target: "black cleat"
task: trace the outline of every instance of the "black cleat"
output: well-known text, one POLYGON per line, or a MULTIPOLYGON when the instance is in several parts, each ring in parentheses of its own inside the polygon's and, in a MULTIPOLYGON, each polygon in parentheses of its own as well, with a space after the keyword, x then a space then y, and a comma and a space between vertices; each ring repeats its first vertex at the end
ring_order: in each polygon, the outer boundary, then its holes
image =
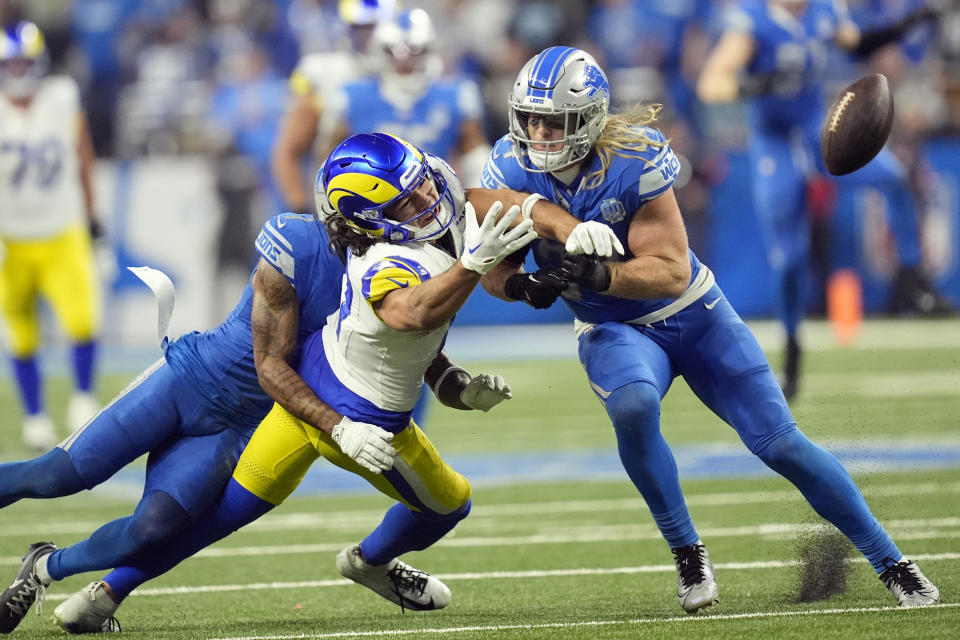
POLYGON ((937 291, 927 276, 917 267, 900 267, 894 279, 889 307, 889 312, 894 315, 911 316, 945 317, 953 314, 957 311, 954 305, 937 291))
POLYGON ((35 564, 38 558, 51 553, 58 548, 51 542, 39 542, 30 545, 24 557, 20 570, 12 582, 0 595, 0 633, 7 634, 13 631, 25 616, 32 604, 38 599, 42 602, 47 586, 40 578, 35 571, 35 564))

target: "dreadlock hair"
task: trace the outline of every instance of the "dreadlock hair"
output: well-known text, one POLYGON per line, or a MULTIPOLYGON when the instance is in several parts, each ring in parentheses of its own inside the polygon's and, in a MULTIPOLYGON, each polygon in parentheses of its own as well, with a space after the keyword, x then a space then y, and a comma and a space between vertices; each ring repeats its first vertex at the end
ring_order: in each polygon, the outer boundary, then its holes
POLYGON ((334 253, 345 263, 348 250, 356 256, 362 256, 372 246, 380 241, 379 239, 365 234, 351 225, 340 214, 334 214, 326 217, 324 222, 330 241, 330 246, 334 253))

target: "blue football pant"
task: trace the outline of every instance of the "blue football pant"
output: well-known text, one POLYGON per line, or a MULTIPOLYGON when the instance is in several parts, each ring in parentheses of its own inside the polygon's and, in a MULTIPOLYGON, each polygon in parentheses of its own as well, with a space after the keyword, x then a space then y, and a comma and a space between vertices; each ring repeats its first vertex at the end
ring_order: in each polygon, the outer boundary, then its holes
POLYGON ((660 430, 660 401, 677 375, 682 375, 698 398, 736 431, 748 449, 794 484, 818 513, 839 528, 880 572, 886 558, 900 559, 899 551, 870 511, 853 480, 832 454, 810 442, 797 428, 778 383, 753 335, 728 303, 716 285, 705 296, 666 321, 650 326, 603 323, 580 336, 579 355, 593 389, 605 406, 617 436, 619 453, 627 473, 642 495, 670 548, 693 544, 699 538, 682 495, 675 460, 660 430))

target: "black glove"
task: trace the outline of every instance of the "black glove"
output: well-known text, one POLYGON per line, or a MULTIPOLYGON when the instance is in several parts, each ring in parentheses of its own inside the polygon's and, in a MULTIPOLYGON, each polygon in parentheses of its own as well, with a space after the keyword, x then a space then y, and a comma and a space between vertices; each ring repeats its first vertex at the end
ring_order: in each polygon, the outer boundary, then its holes
POLYGON ((507 297, 516 300, 520 300, 537 309, 545 309, 551 306, 565 289, 569 287, 568 283, 556 269, 541 269, 533 273, 520 273, 512 275, 505 281, 505 293, 507 297))
POLYGON ((565 253, 560 269, 566 280, 577 284, 582 289, 600 292, 606 291, 611 285, 611 273, 605 264, 595 255, 565 253))

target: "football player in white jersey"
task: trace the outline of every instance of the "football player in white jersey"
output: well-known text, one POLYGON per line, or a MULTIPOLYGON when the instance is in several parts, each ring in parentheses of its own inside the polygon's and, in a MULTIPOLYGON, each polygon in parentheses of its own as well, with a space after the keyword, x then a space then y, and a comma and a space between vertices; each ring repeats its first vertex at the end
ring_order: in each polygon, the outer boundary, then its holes
POLYGON ((338 8, 340 17, 349 28, 349 48, 328 52, 313 53, 303 56, 290 78, 291 106, 282 123, 272 151, 271 170, 287 210, 295 212, 313 212, 302 164, 304 157, 312 151, 321 159, 339 141, 331 139, 336 117, 327 109, 330 98, 346 83, 372 73, 367 53, 369 41, 376 24, 393 17, 397 0, 340 0, 338 8))
POLYGON ((42 296, 49 304, 72 345, 75 389, 68 406, 67 421, 71 430, 80 427, 99 407, 92 389, 97 336, 100 320, 100 292, 90 237, 99 233, 92 188, 94 153, 75 81, 67 77, 47 76, 48 58, 42 33, 35 24, 23 20, 0 30, 0 246, 4 247, 0 261, 0 301, 16 379, 26 414, 23 429, 24 442, 32 449, 48 449, 58 440, 53 423, 45 411, 36 353, 41 339, 37 303, 42 296))
POLYGON ((330 111, 337 114, 337 124, 332 135, 333 141, 340 141, 356 132, 381 131, 406 139, 430 154, 450 160, 467 187, 479 187, 482 169, 491 150, 483 126, 483 102, 480 90, 476 83, 464 77, 444 77, 442 60, 437 50, 438 37, 430 16, 421 8, 399 13, 395 18, 380 22, 374 30, 369 47, 369 59, 375 62, 376 74, 346 82, 330 101, 330 111))
MULTIPOLYGON (((441 581, 397 558, 408 551, 427 549, 470 513, 471 484, 445 462, 411 415, 425 378, 444 405, 464 410, 488 410, 512 394, 501 377, 484 374, 473 377, 459 367, 434 362, 454 316, 486 272, 537 237, 530 217, 539 198, 509 192, 470 193, 470 198, 489 205, 481 225, 458 178, 446 163, 395 137, 378 133, 354 135, 332 151, 317 179, 316 198, 334 248, 347 255, 339 308, 327 317, 325 327, 305 340, 298 373, 319 398, 346 419, 328 433, 306 423, 277 403, 256 430, 218 501, 171 539, 134 559, 129 568, 146 580, 161 574, 197 551, 266 513, 292 493, 312 463, 321 456, 361 477, 396 501, 379 525, 361 542, 347 546, 336 556, 340 573, 405 609, 430 610, 446 607, 452 594, 441 581), (516 204, 504 216, 497 194, 516 204), (514 225, 522 209, 525 220, 514 225)), ((101 622, 114 613, 115 602, 99 615, 101 622)))

